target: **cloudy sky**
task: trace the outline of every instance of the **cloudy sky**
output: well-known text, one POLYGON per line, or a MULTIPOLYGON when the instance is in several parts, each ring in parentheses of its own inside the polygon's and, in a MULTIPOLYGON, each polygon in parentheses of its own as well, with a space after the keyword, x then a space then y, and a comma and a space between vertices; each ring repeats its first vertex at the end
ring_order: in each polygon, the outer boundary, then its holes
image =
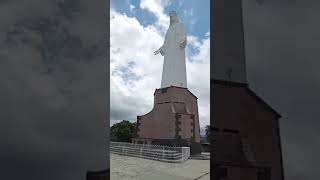
MULTIPOLYGON (((85 179, 85 170, 90 169, 103 169, 108 162, 106 156, 106 126, 108 125, 109 63, 107 58, 109 50, 105 42, 110 38, 105 34, 109 28, 108 16, 103 13, 109 9, 104 1, 54 0, 30 0, 26 1, 2 0, 0 4, 0 77, 0 170, 1 178, 7 180, 25 179, 72 180, 85 179)), ((320 0, 259 0, 260 5, 254 0, 246 0, 244 6, 247 68, 250 87, 267 102, 282 114, 280 122, 286 179, 295 180, 305 179, 312 180, 319 180, 320 122, 319 99, 320 85, 319 61, 320 23, 320 0)), ((153 64, 161 65, 162 59, 151 54, 161 45, 163 38, 161 29, 167 22, 166 18, 157 21, 158 17, 163 17, 162 8, 155 3, 151 6, 158 11, 150 12, 148 3, 142 6, 146 10, 140 10, 140 2, 130 1, 132 10, 136 15, 130 14, 130 5, 125 1, 122 6, 113 4, 114 16, 124 22, 131 20, 136 28, 135 35, 139 35, 141 31, 158 41, 151 41, 143 36, 138 36, 141 42, 129 42, 141 48, 141 52, 150 52, 149 58, 145 57, 149 53, 137 54, 128 47, 127 54, 134 54, 135 64, 129 66, 139 67, 140 62, 153 63, 146 69, 132 69, 138 78, 144 74, 154 71, 157 81, 147 77, 143 81, 147 90, 145 104, 129 105, 132 91, 124 86, 113 86, 123 88, 120 92, 128 96, 112 96, 120 99, 116 105, 126 104, 127 119, 134 120, 137 114, 143 114, 149 111, 153 101, 152 96, 154 89, 160 86, 161 69, 157 69, 153 64), (132 111, 132 106, 143 107, 137 113, 132 111), (148 13, 144 22, 138 17, 148 13)), ((202 4, 189 4, 185 2, 185 6, 194 8, 195 24, 205 21, 202 25, 192 27, 187 25, 189 36, 194 36, 194 46, 205 50, 207 28, 195 30, 208 24, 205 15, 195 15, 204 12, 197 10, 202 4)), ((200 99, 204 91, 196 89, 203 86, 191 86, 192 78, 200 75, 194 72, 189 78, 190 87, 200 99)), ((199 53, 195 50, 193 63, 206 59, 197 57, 207 57, 208 52, 199 53)), ((119 79, 118 83, 123 81, 120 75, 114 77, 119 79)), ((127 27, 116 31, 129 31, 127 27)), ((189 44, 188 50, 192 51, 193 45, 189 44)), ((180 18, 185 13, 178 11, 180 18)), ((117 112, 111 116, 117 118, 117 112)), ((164 8, 167 13, 171 8, 164 8)), ((206 80, 200 80, 203 85, 206 80)))
POLYGON ((106 4, 97 3, 97 1, 59 0, 40 0, 14 1, 0 1, 0 128, 0 169, 1 179, 7 180, 30 179, 63 180, 67 179, 74 180, 85 179, 87 170, 101 170, 107 168, 108 164, 107 133, 108 121, 108 85, 109 63, 107 59, 107 36, 106 32, 107 20, 104 15, 106 4))
POLYGON ((149 0, 126 0, 120 1, 116 0, 112 0, 110 14, 110 41, 111 45, 110 50, 110 105, 111 125, 122 120, 136 121, 136 116, 145 114, 151 111, 153 104, 153 94, 156 88, 160 88, 163 60, 162 55, 154 56, 153 52, 159 48, 163 43, 165 33, 169 26, 169 20, 168 13, 172 10, 176 11, 180 20, 184 23, 187 33, 188 42, 186 50, 188 89, 198 97, 200 122, 200 126, 204 127, 209 124, 210 120, 209 108, 210 90, 210 83, 209 79, 210 69, 210 0, 205 0, 200 3, 195 1, 185 0, 176 1, 160 0, 151 1, 149 0))

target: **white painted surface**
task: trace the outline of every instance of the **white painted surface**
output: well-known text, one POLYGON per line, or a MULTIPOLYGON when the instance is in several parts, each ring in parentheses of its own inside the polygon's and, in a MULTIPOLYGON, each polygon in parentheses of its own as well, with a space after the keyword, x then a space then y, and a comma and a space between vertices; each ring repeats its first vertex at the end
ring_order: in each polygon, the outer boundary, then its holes
POLYGON ((161 88, 173 86, 188 88, 187 87, 186 65, 185 58, 185 49, 187 41, 185 29, 182 23, 180 23, 175 13, 176 12, 170 12, 170 25, 165 37, 164 45, 158 49, 160 50, 155 51, 155 55, 159 53, 164 56, 164 59, 162 75, 161 88))

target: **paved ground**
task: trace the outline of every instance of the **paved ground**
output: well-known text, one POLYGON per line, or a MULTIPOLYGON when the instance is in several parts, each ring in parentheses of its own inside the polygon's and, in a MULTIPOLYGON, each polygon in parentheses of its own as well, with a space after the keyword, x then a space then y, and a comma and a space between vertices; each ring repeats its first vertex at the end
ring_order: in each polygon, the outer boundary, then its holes
POLYGON ((150 160, 131 157, 118 155, 114 154, 110 154, 110 164, 111 180, 210 180, 210 160, 198 160, 190 159, 183 163, 178 164, 170 163, 166 163, 150 160))

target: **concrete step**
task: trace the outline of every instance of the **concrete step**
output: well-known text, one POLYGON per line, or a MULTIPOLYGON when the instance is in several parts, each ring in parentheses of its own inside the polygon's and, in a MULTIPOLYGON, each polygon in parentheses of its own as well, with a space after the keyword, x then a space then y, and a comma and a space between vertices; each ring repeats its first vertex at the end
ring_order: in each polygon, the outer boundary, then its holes
POLYGON ((199 154, 191 155, 189 159, 204 160, 210 160, 210 153, 203 153, 199 154))

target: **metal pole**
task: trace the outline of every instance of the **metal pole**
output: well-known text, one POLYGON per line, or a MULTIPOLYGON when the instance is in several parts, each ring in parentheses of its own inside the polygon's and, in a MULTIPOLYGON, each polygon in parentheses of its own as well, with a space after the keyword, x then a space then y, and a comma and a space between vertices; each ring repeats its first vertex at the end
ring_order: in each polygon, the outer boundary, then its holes
POLYGON ((163 148, 163 152, 162 161, 164 161, 164 145, 163 148))

